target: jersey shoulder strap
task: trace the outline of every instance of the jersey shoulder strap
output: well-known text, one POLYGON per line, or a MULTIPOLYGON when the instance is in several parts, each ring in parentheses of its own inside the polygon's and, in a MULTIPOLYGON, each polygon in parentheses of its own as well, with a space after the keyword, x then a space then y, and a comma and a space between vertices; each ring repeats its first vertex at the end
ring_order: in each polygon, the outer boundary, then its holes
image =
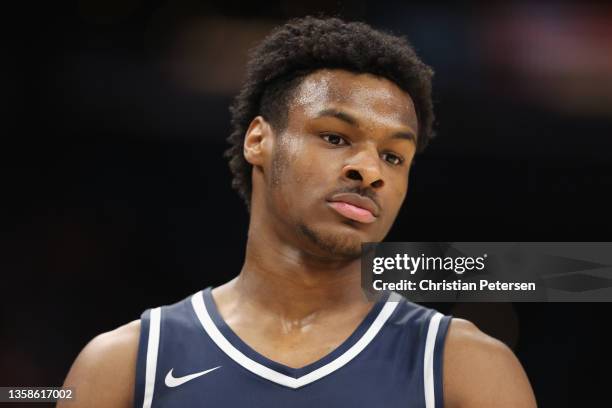
POLYGON ((414 377, 422 379, 422 386, 426 408, 443 408, 443 368, 444 346, 452 316, 444 315, 433 309, 413 303, 398 294, 393 293, 390 299, 395 300, 399 299, 399 303, 394 314, 386 324, 389 329, 396 331, 395 336, 404 347, 404 352, 396 354, 405 358, 404 366, 414 370, 414 377))
POLYGON ((145 310, 141 316, 141 329, 138 348, 134 397, 134 408, 151 408, 154 395, 162 390, 156 390, 159 386, 161 380, 157 372, 161 356, 170 357, 175 354, 176 347, 172 342, 188 340, 186 337, 193 335, 201 335, 202 330, 197 324, 190 302, 191 296, 171 305, 158 307, 145 310), (175 334, 180 333, 181 338, 172 338, 171 333, 175 334))

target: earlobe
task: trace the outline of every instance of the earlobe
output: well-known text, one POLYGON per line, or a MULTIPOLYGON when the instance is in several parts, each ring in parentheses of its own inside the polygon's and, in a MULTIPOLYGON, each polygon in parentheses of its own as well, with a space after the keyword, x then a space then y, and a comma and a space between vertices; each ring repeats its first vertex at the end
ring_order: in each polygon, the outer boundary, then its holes
POLYGON ((271 129, 269 125, 262 116, 256 116, 251 122, 246 132, 243 149, 244 156, 247 162, 248 162, 254 166, 263 166, 265 155, 268 153, 269 145, 271 138, 271 129))

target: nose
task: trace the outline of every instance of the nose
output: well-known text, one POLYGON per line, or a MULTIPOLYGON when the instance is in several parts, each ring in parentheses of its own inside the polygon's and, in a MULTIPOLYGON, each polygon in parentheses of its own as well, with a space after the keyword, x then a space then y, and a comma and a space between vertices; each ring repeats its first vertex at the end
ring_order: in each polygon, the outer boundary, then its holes
POLYGON ((361 149, 358 153, 351 157, 348 163, 343 167, 343 176, 352 180, 357 180, 361 182, 362 187, 370 187, 376 189, 378 189, 384 185, 381 172, 379 155, 377 149, 374 147, 361 149))

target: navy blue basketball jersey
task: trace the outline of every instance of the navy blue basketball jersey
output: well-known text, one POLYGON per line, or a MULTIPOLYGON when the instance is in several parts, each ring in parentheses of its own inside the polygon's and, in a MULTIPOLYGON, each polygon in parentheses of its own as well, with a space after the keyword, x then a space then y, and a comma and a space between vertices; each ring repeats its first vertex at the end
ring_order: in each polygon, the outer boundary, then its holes
POLYGON ((147 310, 142 314, 136 377, 135 408, 205 407, 224 408, 260 407, 325 408, 330 407, 443 408, 442 365, 444 341, 451 318, 428 308, 412 303, 395 293, 388 293, 378 301, 350 337, 332 352, 319 360, 302 368, 292 368, 268 359, 244 343, 222 319, 211 294, 210 287, 174 304, 147 310))

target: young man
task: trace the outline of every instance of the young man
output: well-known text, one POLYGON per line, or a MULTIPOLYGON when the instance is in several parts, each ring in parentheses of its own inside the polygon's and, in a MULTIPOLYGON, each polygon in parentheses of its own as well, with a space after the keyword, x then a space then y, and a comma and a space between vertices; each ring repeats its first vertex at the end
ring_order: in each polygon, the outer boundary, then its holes
POLYGON ((415 153, 422 150, 432 134, 431 69, 421 62, 405 40, 373 30, 364 24, 331 19, 304 18, 290 22, 271 33, 251 54, 246 81, 232 108, 234 129, 227 154, 234 177, 233 184, 248 205, 250 220, 245 262, 237 278, 219 287, 201 291, 173 305, 147 310, 142 318, 92 340, 78 356, 64 384, 76 389, 76 402, 69 407, 373 407, 534 407, 536 403, 527 378, 518 360, 506 346, 482 333, 470 322, 445 316, 390 294, 369 302, 360 288, 360 243, 382 241, 393 224, 407 193, 409 170, 415 153))

